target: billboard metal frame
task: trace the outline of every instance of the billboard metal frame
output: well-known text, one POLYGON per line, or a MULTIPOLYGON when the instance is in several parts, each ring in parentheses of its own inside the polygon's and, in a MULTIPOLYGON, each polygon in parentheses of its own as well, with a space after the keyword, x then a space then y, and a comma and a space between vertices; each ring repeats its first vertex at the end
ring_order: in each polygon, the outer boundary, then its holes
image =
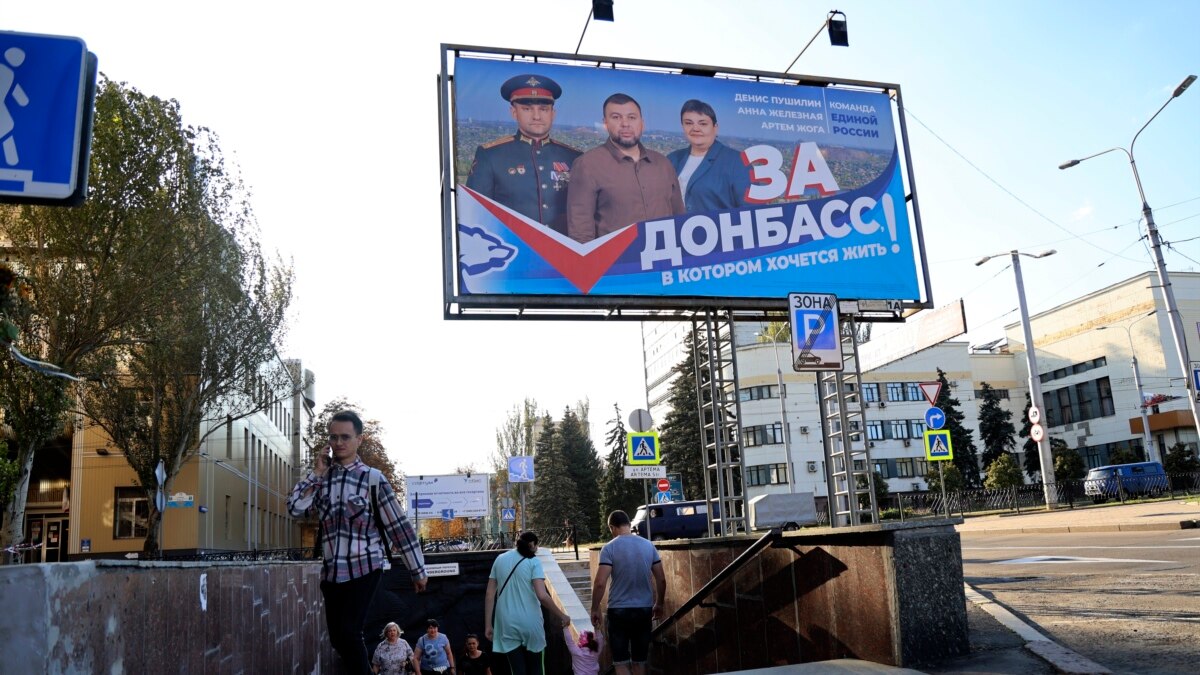
MULTIPOLYGON (((855 312, 858 321, 901 321, 921 310, 934 307, 903 103, 900 86, 896 84, 783 73, 771 73, 733 68, 607 57, 451 44, 441 44, 441 70, 438 81, 443 257, 443 307, 445 319, 626 320, 692 321, 697 313, 717 307, 730 312, 739 320, 787 320, 787 295, 774 298, 695 296, 600 296, 499 294, 483 295, 459 294, 457 286, 456 193, 454 155, 453 60, 460 56, 521 62, 723 78, 744 81, 822 87, 839 86, 884 93, 895 102, 892 112, 897 120, 897 150, 904 156, 905 204, 911 203, 911 219, 921 298, 898 298, 902 311, 855 312)), ((821 289, 799 288, 795 291, 821 292, 821 289)))

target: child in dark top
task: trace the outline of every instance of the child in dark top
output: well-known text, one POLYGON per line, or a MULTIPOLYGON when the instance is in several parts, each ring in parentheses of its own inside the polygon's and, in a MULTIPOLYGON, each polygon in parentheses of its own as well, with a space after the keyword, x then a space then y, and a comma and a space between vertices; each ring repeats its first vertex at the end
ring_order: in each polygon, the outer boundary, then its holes
POLYGON ((474 634, 467 634, 463 656, 459 662, 461 669, 461 675, 491 675, 491 671, 488 665, 488 658, 487 654, 479 649, 479 638, 474 634))

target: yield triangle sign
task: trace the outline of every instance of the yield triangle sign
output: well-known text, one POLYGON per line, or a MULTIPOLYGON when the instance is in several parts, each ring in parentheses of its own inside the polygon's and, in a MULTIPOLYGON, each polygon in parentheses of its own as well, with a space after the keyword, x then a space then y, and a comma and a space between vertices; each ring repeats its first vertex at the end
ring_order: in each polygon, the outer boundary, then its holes
POLYGON ((918 384, 924 396, 931 406, 935 406, 942 387, 941 381, 937 381, 933 382, 923 382, 918 384))

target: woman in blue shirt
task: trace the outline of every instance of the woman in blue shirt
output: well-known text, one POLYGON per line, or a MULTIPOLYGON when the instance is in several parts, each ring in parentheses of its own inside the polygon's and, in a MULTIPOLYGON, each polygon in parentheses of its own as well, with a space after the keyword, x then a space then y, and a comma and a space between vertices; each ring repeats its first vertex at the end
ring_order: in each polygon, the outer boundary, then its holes
POLYGON ((692 98, 684 103, 681 110, 681 122, 689 147, 672 152, 668 156, 677 173, 687 212, 691 213, 741 208, 746 202, 746 196, 751 184, 749 167, 743 162, 742 154, 717 141, 718 125, 715 111, 709 104, 692 98))
POLYGON ((420 637, 416 643, 415 656, 415 668, 417 675, 425 673, 446 673, 454 670, 454 660, 448 638, 444 635, 439 633, 439 623, 434 619, 428 619, 426 634, 420 637))
POLYGON ((536 557, 538 537, 532 532, 524 532, 518 539, 516 548, 497 557, 491 570, 485 597, 485 635, 493 643, 493 652, 505 659, 513 675, 545 675, 543 653, 547 645, 542 613, 543 607, 565 627, 570 625, 570 618, 555 603, 547 591, 542 564, 536 557))

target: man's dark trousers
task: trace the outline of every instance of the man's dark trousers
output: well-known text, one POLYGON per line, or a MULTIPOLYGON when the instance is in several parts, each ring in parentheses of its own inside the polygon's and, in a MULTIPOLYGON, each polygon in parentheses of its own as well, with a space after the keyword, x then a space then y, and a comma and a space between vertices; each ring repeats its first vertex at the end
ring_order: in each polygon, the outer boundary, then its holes
POLYGON ((382 576, 382 570, 376 570, 366 575, 342 583, 320 582, 320 588, 324 598, 328 632, 332 646, 339 654, 346 672, 355 675, 366 675, 372 672, 363 633, 365 618, 382 576))

